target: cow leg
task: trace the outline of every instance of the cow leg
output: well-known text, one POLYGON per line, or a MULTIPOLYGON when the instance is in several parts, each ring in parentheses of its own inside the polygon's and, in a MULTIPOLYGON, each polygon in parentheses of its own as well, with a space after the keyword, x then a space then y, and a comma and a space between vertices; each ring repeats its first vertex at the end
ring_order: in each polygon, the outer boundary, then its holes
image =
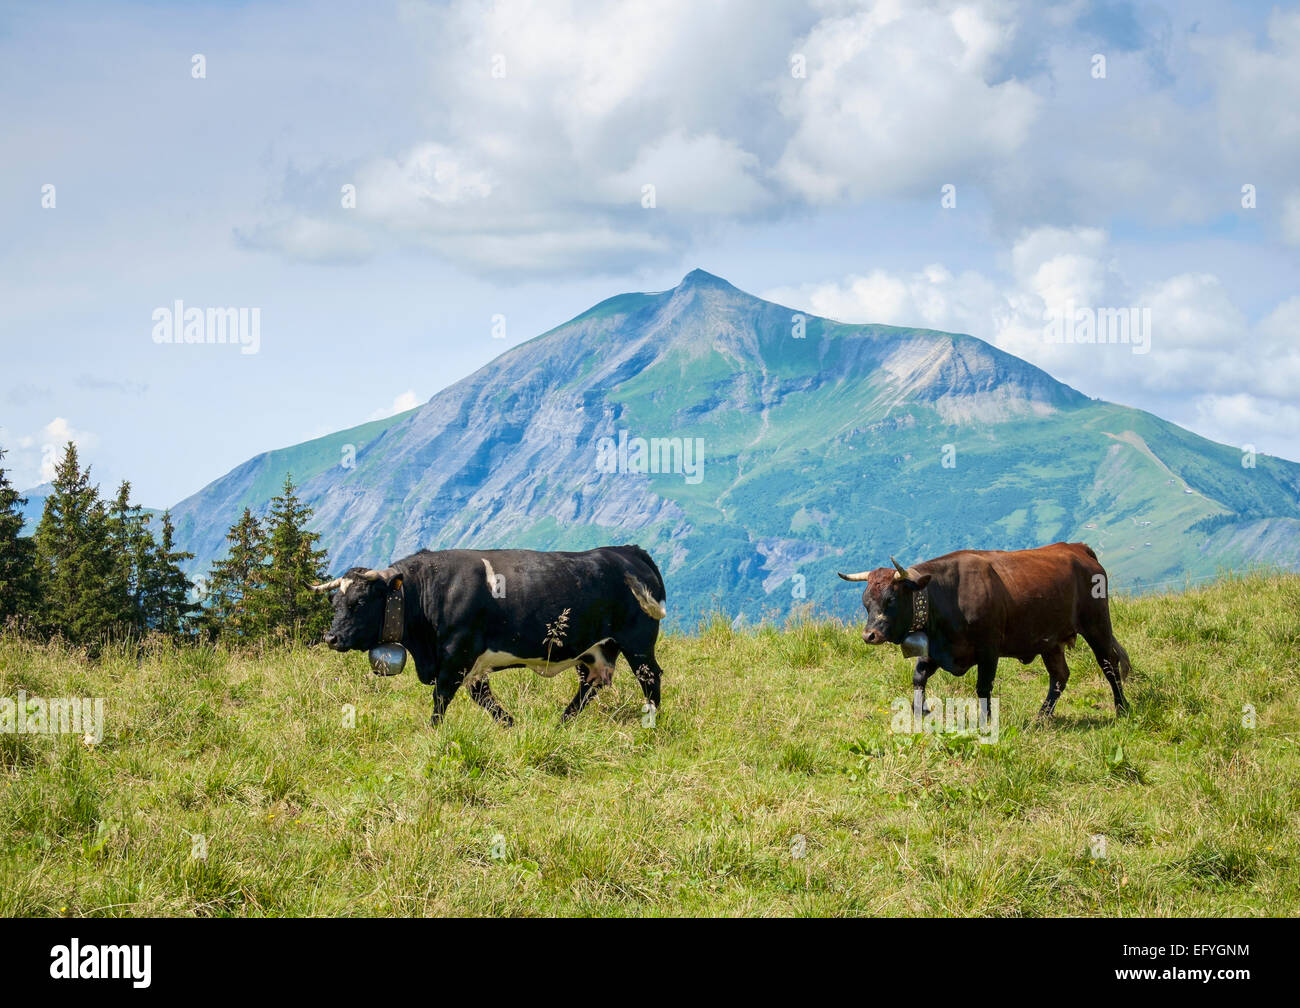
POLYGON ((430 720, 431 727, 438 727, 445 714, 447 708, 455 693, 455 689, 445 690, 440 683, 435 689, 433 709, 430 720))
POLYGON ((628 654, 626 657, 634 675, 641 687, 645 700, 657 710, 660 704, 662 670, 652 651, 641 654, 628 654))
POLYGON ((447 708, 464 679, 461 675, 456 677, 439 677, 434 691, 434 706, 430 721, 431 726, 438 727, 445 714, 447 708))
POLYGON ((976 691, 979 705, 979 726, 981 731, 986 729, 991 718, 991 704, 992 690, 997 668, 997 656, 979 659, 978 665, 976 691))
POLYGON ((1129 669, 1129 661, 1127 653, 1111 634, 1105 647, 1092 647, 1094 655, 1112 690, 1117 715, 1127 713, 1129 706, 1122 689, 1122 679, 1129 669))
POLYGON ((930 711, 925 699, 925 687, 928 680, 935 670, 936 665, 928 659, 921 658, 917 660, 914 668, 913 683, 914 692, 913 701, 913 713, 917 724, 930 711))
POLYGON ((578 692, 568 705, 562 714, 561 721, 565 722, 569 720, 582 710, 603 684, 598 681, 591 681, 583 668, 579 665, 578 669, 579 687, 578 692))
POLYGON ((491 691, 488 679, 484 677, 475 680, 469 688, 470 697, 504 727, 512 727, 514 722, 512 717, 501 706, 491 691))
POLYGON ((1055 704, 1066 687, 1070 673, 1062 644, 1043 652, 1042 656, 1049 675, 1049 690, 1038 714, 1039 718, 1047 719, 1053 715, 1055 704))

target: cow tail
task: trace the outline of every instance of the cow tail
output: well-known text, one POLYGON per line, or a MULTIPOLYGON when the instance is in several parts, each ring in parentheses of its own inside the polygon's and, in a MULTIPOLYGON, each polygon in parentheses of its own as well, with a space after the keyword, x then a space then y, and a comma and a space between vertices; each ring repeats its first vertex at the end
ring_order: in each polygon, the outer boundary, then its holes
POLYGON ((625 572, 625 579, 642 610, 649 616, 658 621, 663 620, 667 614, 664 602, 656 600, 650 589, 639 579, 630 572, 625 572))
POLYGON ((1111 643, 1112 653, 1118 656, 1119 671, 1121 680, 1127 680, 1131 669, 1131 665, 1129 657, 1124 647, 1120 644, 1116 638, 1112 634, 1111 643))

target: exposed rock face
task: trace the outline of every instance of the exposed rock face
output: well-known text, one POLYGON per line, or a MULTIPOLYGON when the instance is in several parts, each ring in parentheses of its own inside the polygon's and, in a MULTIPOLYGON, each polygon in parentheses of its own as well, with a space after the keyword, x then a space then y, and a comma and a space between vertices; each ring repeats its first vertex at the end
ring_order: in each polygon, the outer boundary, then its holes
POLYGON ((655 555, 669 580, 670 611, 687 621, 713 608, 754 616, 792 608, 794 575, 804 577, 807 603, 852 616, 858 593, 840 587, 833 570, 883 565, 891 553, 908 563, 961 547, 1020 548, 1060 539, 1084 539, 1098 549, 1118 585, 1205 573, 1255 559, 1300 561, 1299 465, 1261 457, 1256 470, 1242 471, 1236 450, 1212 444, 1147 414, 1090 400, 1032 365, 969 336, 880 326, 843 325, 762 301, 699 269, 666 293, 619 295, 502 356, 406 415, 251 460, 174 509, 183 546, 198 555, 194 571, 206 570, 245 503, 260 511, 286 469, 296 472, 336 571, 357 563, 380 565, 428 546, 580 548, 634 540, 655 555), (342 444, 357 444, 354 467, 336 462, 342 444))

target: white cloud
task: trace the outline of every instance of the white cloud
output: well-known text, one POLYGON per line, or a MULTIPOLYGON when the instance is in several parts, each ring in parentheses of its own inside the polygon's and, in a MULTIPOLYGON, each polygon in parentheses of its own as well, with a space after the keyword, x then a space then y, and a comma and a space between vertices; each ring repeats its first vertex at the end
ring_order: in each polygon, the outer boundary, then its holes
POLYGON ((988 74, 1015 31, 1008 7, 998 4, 914 6, 885 2, 822 20, 797 46, 808 61, 808 79, 786 81, 780 109, 794 130, 776 168, 778 175, 810 202, 825 203, 875 196, 928 193, 937 201, 941 184, 986 181, 998 163, 1016 154, 1028 139, 1042 101, 1026 84, 1014 79, 991 82, 988 74))
POLYGON ((387 418, 414 408, 422 402, 413 390, 408 390, 396 396, 388 406, 379 408, 372 412, 366 419, 370 421, 387 418))
POLYGON ((984 323, 1007 310, 1005 295, 983 275, 969 271, 955 275, 942 265, 934 264, 912 274, 896 274, 881 270, 835 282, 774 289, 763 295, 770 300, 807 309, 818 315, 843 321, 864 322, 977 333, 967 327, 977 321, 984 323))
POLYGON ((771 196, 754 176, 758 167, 757 158, 739 147, 735 142, 710 134, 691 136, 676 132, 658 139, 640 151, 632 167, 605 180, 601 190, 610 203, 640 198, 643 184, 655 185, 657 206, 667 211, 677 210, 724 214, 741 214, 770 202, 771 196))
POLYGON ((1295 167, 1300 161, 1300 107, 1291 98, 1300 92, 1300 10, 1278 10, 1271 12, 1263 45, 1256 45, 1254 36, 1244 30, 1228 37, 1195 37, 1191 48, 1201 58, 1214 84, 1215 123, 1225 148, 1237 152, 1241 162, 1264 171, 1269 179, 1294 182, 1295 167))
MULTIPOLYGON (((1240 447, 1251 446, 1254 450, 1268 452, 1268 443, 1300 429, 1300 408, 1293 403, 1280 402, 1248 393, 1237 393, 1228 395, 1204 395, 1195 399, 1195 426, 1202 431, 1215 431, 1214 440, 1240 447)), ((1287 457, 1297 458, 1294 438, 1290 441, 1292 448, 1287 457)))
POLYGON ((55 417, 37 431, 20 435, 12 433, 6 428, 0 426, 0 446, 6 449, 5 457, 0 463, 8 472, 11 483, 19 490, 25 490, 38 484, 48 482, 54 477, 57 464, 61 459, 67 442, 73 441, 78 448, 82 469, 93 461, 88 456, 98 445, 100 439, 93 433, 76 429, 64 417, 55 417))
POLYGON ((992 276, 970 271, 955 274, 939 264, 914 273, 873 272, 829 282, 767 291, 768 299, 844 321, 927 327, 972 334, 1039 366, 1057 378, 1099 398, 1141 405, 1215 440, 1236 445, 1249 441, 1262 451, 1300 460, 1300 431, 1296 403, 1300 380, 1300 295, 1283 301, 1252 324, 1216 275, 1185 272, 1139 288, 1127 282, 1102 230, 1049 228, 1026 233, 1014 244, 1006 273, 992 276), (1131 345, 1054 344, 1043 333, 1048 313, 1070 303, 1077 309, 1150 308, 1150 351, 1136 354, 1131 345))
POLYGON ((451 207, 484 200, 492 193, 493 186, 486 172, 468 163, 465 159, 441 144, 423 142, 398 159, 380 158, 364 166, 358 177, 358 213, 401 227, 434 220, 438 212, 451 207))
POLYGON ((62 457, 65 446, 70 441, 76 444, 80 457, 80 465, 85 468, 90 460, 86 456, 87 451, 93 450, 98 442, 97 436, 89 432, 76 430, 64 417, 56 417, 39 432, 36 440, 41 453, 40 472, 40 482, 47 482, 54 477, 57 464, 62 457))
POLYGON ((409 85, 425 114, 395 128, 389 149, 320 159, 315 184, 287 186, 288 204, 238 231, 248 244, 317 263, 351 261, 394 246, 426 250, 481 273, 554 274, 576 268, 609 272, 667 261, 729 220, 759 221, 781 212, 884 201, 933 211, 943 184, 957 185, 959 207, 985 208, 1001 235, 1082 221, 1132 220, 1160 224, 1208 223, 1236 210, 1240 184, 1257 183, 1271 229, 1300 244, 1300 206, 1290 168, 1300 162, 1300 111, 1278 97, 1300 91, 1300 12, 1274 13, 1263 41, 1245 33, 1223 35, 1154 9, 1132 13, 1136 37, 1116 46, 1080 25, 1087 11, 1075 2, 1041 8, 1006 0, 877 0, 786 0, 765 6, 762 18, 741 0, 534 4, 519 0, 454 0, 444 4, 406 3, 397 9, 422 64, 409 85), (319 198, 343 173, 359 187, 356 211, 322 214, 319 198), (641 210, 641 185, 656 185, 658 211, 641 210), (1108 53, 1107 78, 1091 77, 1091 53, 1108 53), (803 58, 806 77, 791 75, 791 57, 803 58), (601 236, 584 251, 581 239, 601 236))

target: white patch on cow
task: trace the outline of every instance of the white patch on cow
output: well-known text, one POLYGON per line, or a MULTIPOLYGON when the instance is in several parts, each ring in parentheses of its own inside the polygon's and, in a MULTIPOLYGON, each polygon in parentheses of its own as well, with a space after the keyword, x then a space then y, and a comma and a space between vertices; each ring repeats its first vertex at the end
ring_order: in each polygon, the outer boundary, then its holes
POLYGON ((585 651, 578 659, 583 664, 600 667, 612 665, 604 649, 605 645, 612 642, 612 638, 606 638, 585 651))
POLYGON ((504 651, 489 650, 482 653, 476 660, 463 685, 467 687, 492 672, 507 667, 522 666, 530 669, 542 677, 550 678, 580 663, 589 667, 612 667, 603 646, 612 642, 613 638, 605 638, 586 649, 576 658, 549 660, 545 656, 533 657, 524 657, 504 651))

